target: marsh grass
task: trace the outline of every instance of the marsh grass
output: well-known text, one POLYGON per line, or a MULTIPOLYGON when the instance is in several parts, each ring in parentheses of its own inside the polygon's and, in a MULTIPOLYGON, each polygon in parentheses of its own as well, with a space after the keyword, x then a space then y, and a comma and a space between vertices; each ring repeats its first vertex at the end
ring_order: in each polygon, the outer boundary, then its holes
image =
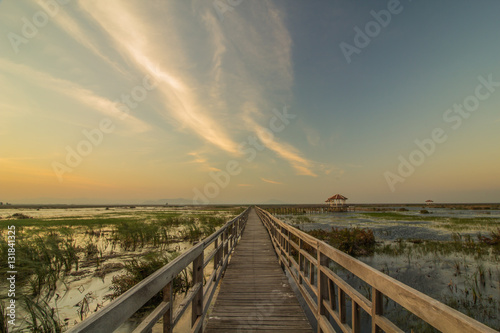
POLYGON ((146 220, 122 222, 114 226, 112 233, 113 244, 119 244, 125 251, 133 251, 151 245, 156 247, 165 248, 165 245, 173 242, 188 241, 198 241, 214 232, 227 221, 222 217, 202 215, 198 217, 192 216, 172 216, 151 222, 146 220))
POLYGON ((125 221, 116 225, 112 232, 113 244, 119 244, 126 251, 136 251, 137 248, 142 248, 148 244, 153 242, 153 245, 157 245, 161 242, 158 237, 160 227, 156 224, 152 224, 145 221, 125 221))
POLYGON ((23 308, 25 309, 26 313, 24 320, 27 328, 30 332, 41 333, 58 333, 62 332, 64 326, 58 317, 56 309, 51 307, 46 300, 41 300, 37 298, 33 299, 24 296, 22 299, 23 308))
POLYGON ((332 228, 330 231, 321 229, 318 229, 307 231, 307 233, 314 237, 324 241, 336 248, 352 256, 369 255, 373 254, 375 247, 375 237, 372 230, 368 229, 354 228, 332 228))
POLYGON ((485 224, 492 225, 500 225, 500 219, 493 217, 466 217, 462 218, 458 217, 432 216, 432 214, 418 215, 411 215, 402 213, 394 212, 366 212, 358 214, 362 217, 398 221, 421 221, 442 222, 452 224, 464 224, 481 225, 485 224))
MULTIPOLYGON (((105 299, 113 300, 159 269, 166 265, 179 254, 175 252, 170 254, 163 254, 155 252, 151 252, 138 259, 133 259, 126 262, 124 267, 126 271, 125 273, 113 277, 110 289, 112 292, 106 295, 105 299)), ((176 294, 184 292, 187 292, 192 285, 192 273, 185 269, 173 280, 173 293, 176 294)), ((145 304, 146 309, 151 306, 158 305, 162 299, 162 291, 145 304)))
POLYGON ((297 216, 294 216, 293 221, 293 222, 298 224, 309 223, 314 223, 315 221, 306 216, 302 216, 301 215, 297 216))
POLYGON ((500 253, 500 248, 494 240, 497 236, 497 232, 492 232, 489 237, 478 234, 476 239, 468 234, 462 235, 458 233, 452 233, 451 237, 452 241, 439 241, 431 240, 411 239, 405 240, 399 239, 393 242, 387 243, 382 243, 377 246, 375 250, 376 254, 383 254, 393 256, 410 255, 421 255, 448 256, 457 254, 473 256, 477 260, 486 257, 490 257, 491 254, 500 253))
MULTIPOLYGON (((386 255, 394 258, 392 262, 407 262, 406 268, 402 268, 401 264, 395 266, 389 270, 389 266, 379 267, 385 273, 413 287, 425 292, 427 288, 424 281, 418 280, 413 281, 412 274, 407 273, 415 271, 416 276, 418 269, 414 266, 429 265, 439 267, 439 276, 450 279, 447 284, 442 283, 443 288, 438 295, 432 295, 451 307, 460 311, 471 317, 496 329, 500 328, 498 314, 500 310, 500 301, 496 292, 500 287, 500 272, 493 269, 500 263, 499 252, 493 243, 498 232, 492 232, 488 237, 479 235, 476 237, 454 233, 451 241, 411 240, 399 240, 389 243, 378 244, 375 251, 376 255, 386 255)), ((436 281, 433 286, 439 290, 440 283, 436 281)), ((429 331, 424 326, 421 331, 429 331)), ((426 271, 432 273, 432 269, 426 271)))
MULTIPOLYGON (((86 273, 103 279, 109 273, 122 269, 126 272, 113 278, 111 293, 106 296, 113 299, 166 264, 177 255, 176 253, 164 254, 173 244, 186 241, 195 242, 211 234, 242 209, 224 207, 205 212, 184 210, 160 212, 150 211, 104 212, 91 216, 81 216, 54 218, 41 218, 0 220, 0 256, 5 258, 8 251, 8 245, 4 226, 14 224, 16 228, 16 268, 18 272, 18 282, 22 287, 22 293, 28 297, 19 310, 26 313, 26 320, 23 325, 33 332, 60 332, 62 326, 57 317, 57 309, 50 308, 47 302, 53 303, 57 298, 57 288, 61 283, 65 284, 67 276, 79 276, 83 274, 76 274, 80 267, 93 267, 86 273), (122 263, 105 264, 106 260, 132 252, 155 251, 141 257, 122 263)), ((188 268, 174 279, 174 293, 186 292, 191 286, 192 274, 188 268)), ((95 309, 89 307, 89 297, 103 297, 88 293, 77 305, 78 317, 82 318, 95 309)), ((0 274, 7 272, 7 262, 0 262, 0 274)), ((96 310, 103 304, 98 302, 96 310)))
POLYGON ((479 235, 478 236, 479 241, 488 245, 494 246, 496 250, 500 252, 500 228, 496 229, 498 230, 491 231, 489 237, 485 236, 479 235))
POLYGON ((202 229, 202 235, 203 237, 207 237, 213 233, 221 227, 226 223, 226 218, 213 216, 204 216, 199 218, 202 229))
MULTIPOLYGON (((44 235, 33 237, 28 239, 24 238, 19 234, 16 246, 16 268, 18 272, 18 282, 30 285, 30 293, 34 296, 44 294, 47 299, 53 296, 57 282, 62 276, 67 274, 73 269, 78 270, 79 259, 78 255, 79 249, 76 245, 75 241, 71 235, 62 236, 54 230, 44 235)), ((3 238, 0 242, 0 255, 5 256, 8 249, 6 241, 3 238)), ((6 272, 8 268, 6 263, 2 263, 1 271, 6 272)))
POLYGON ((0 300, 0 333, 7 333, 8 331, 8 322, 9 318, 7 316, 7 310, 4 301, 0 300))

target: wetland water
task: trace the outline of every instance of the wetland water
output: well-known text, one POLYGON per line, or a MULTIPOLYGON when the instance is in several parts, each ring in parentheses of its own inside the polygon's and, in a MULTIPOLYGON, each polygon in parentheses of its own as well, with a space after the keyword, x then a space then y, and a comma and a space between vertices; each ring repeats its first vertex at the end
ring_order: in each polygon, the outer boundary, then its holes
MULTIPOLYGON (((106 295, 113 293, 114 280, 144 270, 166 262, 192 246, 192 242, 202 238, 239 213, 238 208, 202 209, 165 207, 103 208, 32 209, 0 209, 0 222, 2 259, 5 257, 6 225, 16 225, 18 232, 18 294, 41 306, 35 316, 39 325, 42 317, 54 317, 65 330, 110 302, 106 295), (166 261, 156 263, 150 258, 162 256, 166 261)), ((451 306, 498 330, 500 326, 498 313, 500 308, 500 276, 498 247, 488 246, 478 241, 477 233, 486 235, 500 226, 500 210, 470 210, 424 207, 406 207, 404 212, 400 207, 392 207, 390 211, 375 212, 369 211, 307 215, 278 215, 277 217, 304 230, 357 227, 373 230, 378 244, 372 254, 357 257, 358 259, 416 289, 451 306), (429 210, 429 214, 420 214, 421 209, 429 210)), ((402 327, 412 328, 417 332, 434 331, 389 302, 385 302, 386 313, 391 313, 390 319, 402 327)), ((368 298, 370 291, 366 286, 340 267, 331 266, 334 270, 368 298)), ((25 313, 19 307, 17 325, 28 329, 34 324, 32 314, 25 313)), ((124 324, 118 332, 130 332, 137 324, 139 316, 124 324)), ((179 293, 188 285, 189 275, 187 271, 186 278, 179 280, 179 293)), ((1 295, 5 300, 6 291, 2 283, 1 295)), ((3 276, 7 267, 1 266, 3 276)))
MULTIPOLYGON (((57 331, 57 327, 66 330, 109 303, 114 298, 192 246, 193 242, 204 238, 238 214, 243 209, 236 207, 215 208, 207 207, 133 207, 41 209, 0 209, 0 250, 3 260, 8 252, 7 237, 7 226, 15 224, 17 233, 16 245, 17 295, 16 327, 12 331, 35 331, 45 325, 51 328, 47 331, 57 331)), ((181 295, 190 285, 190 271, 185 271, 176 278, 174 287, 181 295)), ((123 325, 117 332, 131 332, 140 319, 140 314, 123 325)), ((5 284, 0 284, 0 302, 8 302, 5 284)), ((3 276, 9 270, 4 259, 0 267, 3 276)), ((207 276, 211 273, 209 264, 205 272, 207 276)), ((178 327, 182 331, 182 320, 178 327)))
MULTIPOLYGON (((317 229, 326 230, 333 228, 359 228, 373 230, 377 244, 371 254, 356 257, 361 261, 418 290, 458 310, 495 329, 500 331, 500 244, 490 245, 481 242, 478 235, 489 236, 491 232, 500 232, 500 210, 474 210, 425 207, 399 207, 386 207, 387 211, 362 211, 339 213, 296 215, 276 215, 276 217, 304 231, 309 231, 317 229), (426 209, 429 213, 420 213, 426 209)), ((436 331, 396 306, 392 301, 387 301, 385 305, 389 318, 400 326, 420 332, 432 332, 436 331)), ((331 265, 333 269, 366 296, 370 296, 370 291, 364 283, 339 266, 331 265)))

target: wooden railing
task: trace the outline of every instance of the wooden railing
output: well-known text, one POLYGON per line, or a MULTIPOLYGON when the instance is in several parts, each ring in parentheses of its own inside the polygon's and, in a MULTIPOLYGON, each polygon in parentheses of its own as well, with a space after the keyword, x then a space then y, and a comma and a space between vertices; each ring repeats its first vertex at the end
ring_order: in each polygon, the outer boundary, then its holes
POLYGON ((245 227, 250 207, 238 216, 227 223, 220 229, 204 240, 198 243, 167 265, 160 269, 113 301, 108 305, 72 328, 69 332, 107 333, 112 332, 139 310, 143 305, 161 291, 163 291, 163 300, 141 323, 133 332, 138 333, 147 333, 152 331, 152 327, 163 317, 163 333, 171 333, 178 322, 187 309, 191 306, 191 332, 201 332, 203 328, 203 321, 223 273, 227 266, 229 258, 241 236, 245 227), (176 310, 173 305, 173 279, 188 267, 192 262, 192 286, 180 303, 176 310), (204 269, 213 260, 213 272, 204 285, 204 269), (212 251, 205 257, 205 250, 212 251), (213 248, 209 248, 213 242, 213 248))
POLYGON ((282 267, 290 274, 303 297, 307 306, 315 317, 317 322, 318 332, 336 332, 332 325, 329 317, 333 318, 332 322, 336 323, 343 333, 359 333, 361 328, 360 315, 361 308, 371 317, 371 332, 405 332, 385 317, 383 311, 383 303, 384 295, 440 331, 453 333, 460 332, 498 332, 483 324, 396 280, 315 238, 277 219, 266 211, 256 207, 256 211, 268 230, 282 267), (330 267, 331 262, 338 264, 363 281, 371 287, 371 300, 365 297, 333 271, 330 267), (347 320, 347 306, 346 295, 350 300, 351 320, 347 320))

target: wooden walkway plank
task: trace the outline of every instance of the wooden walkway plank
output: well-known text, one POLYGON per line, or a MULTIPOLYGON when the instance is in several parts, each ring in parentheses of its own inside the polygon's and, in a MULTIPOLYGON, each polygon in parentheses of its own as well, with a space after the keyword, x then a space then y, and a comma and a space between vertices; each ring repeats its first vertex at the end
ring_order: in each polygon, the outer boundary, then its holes
POLYGON ((217 297, 213 311, 210 315, 205 332, 256 332, 260 331, 283 332, 312 332, 311 326, 292 289, 280 266, 267 231, 253 208, 249 216, 242 238, 235 250, 221 283, 220 291, 217 297))

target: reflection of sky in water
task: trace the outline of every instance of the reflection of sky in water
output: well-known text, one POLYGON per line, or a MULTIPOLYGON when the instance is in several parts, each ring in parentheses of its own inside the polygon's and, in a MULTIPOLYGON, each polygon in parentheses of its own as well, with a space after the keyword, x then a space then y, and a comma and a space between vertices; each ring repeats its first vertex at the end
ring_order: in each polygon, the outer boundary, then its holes
MULTIPOLYGON (((466 218, 487 217, 500 217, 500 210, 466 210, 460 209, 438 208, 431 207, 404 207, 410 211, 404 212, 397 212, 401 214, 414 216, 415 215, 420 215, 420 210, 428 210, 431 214, 425 216, 454 217, 466 218)), ((397 210, 397 207, 394 208, 397 210)))
MULTIPOLYGON (((453 230, 439 229, 435 228, 435 222, 423 220, 434 217, 465 218, 500 218, 500 210, 463 210, 442 208, 424 207, 405 207, 409 211, 396 211, 381 212, 381 218, 376 217, 372 218, 361 215, 369 212, 355 212, 303 215, 314 221, 314 223, 305 223, 297 224, 296 216, 291 215, 279 216, 277 217, 289 223, 296 225, 301 229, 306 231, 316 229, 329 229, 332 227, 338 227, 342 228, 351 227, 368 228, 373 230, 377 240, 415 239, 434 240, 451 240, 453 230), (423 221, 410 221, 386 219, 382 217, 384 213, 396 213, 413 217, 418 215, 422 216, 423 221), (419 214, 422 209, 428 210, 431 214, 419 214)), ((472 230, 468 231, 460 231, 460 234, 466 234, 477 235, 477 230, 472 230)), ((396 210, 401 207, 392 207, 396 210)))

